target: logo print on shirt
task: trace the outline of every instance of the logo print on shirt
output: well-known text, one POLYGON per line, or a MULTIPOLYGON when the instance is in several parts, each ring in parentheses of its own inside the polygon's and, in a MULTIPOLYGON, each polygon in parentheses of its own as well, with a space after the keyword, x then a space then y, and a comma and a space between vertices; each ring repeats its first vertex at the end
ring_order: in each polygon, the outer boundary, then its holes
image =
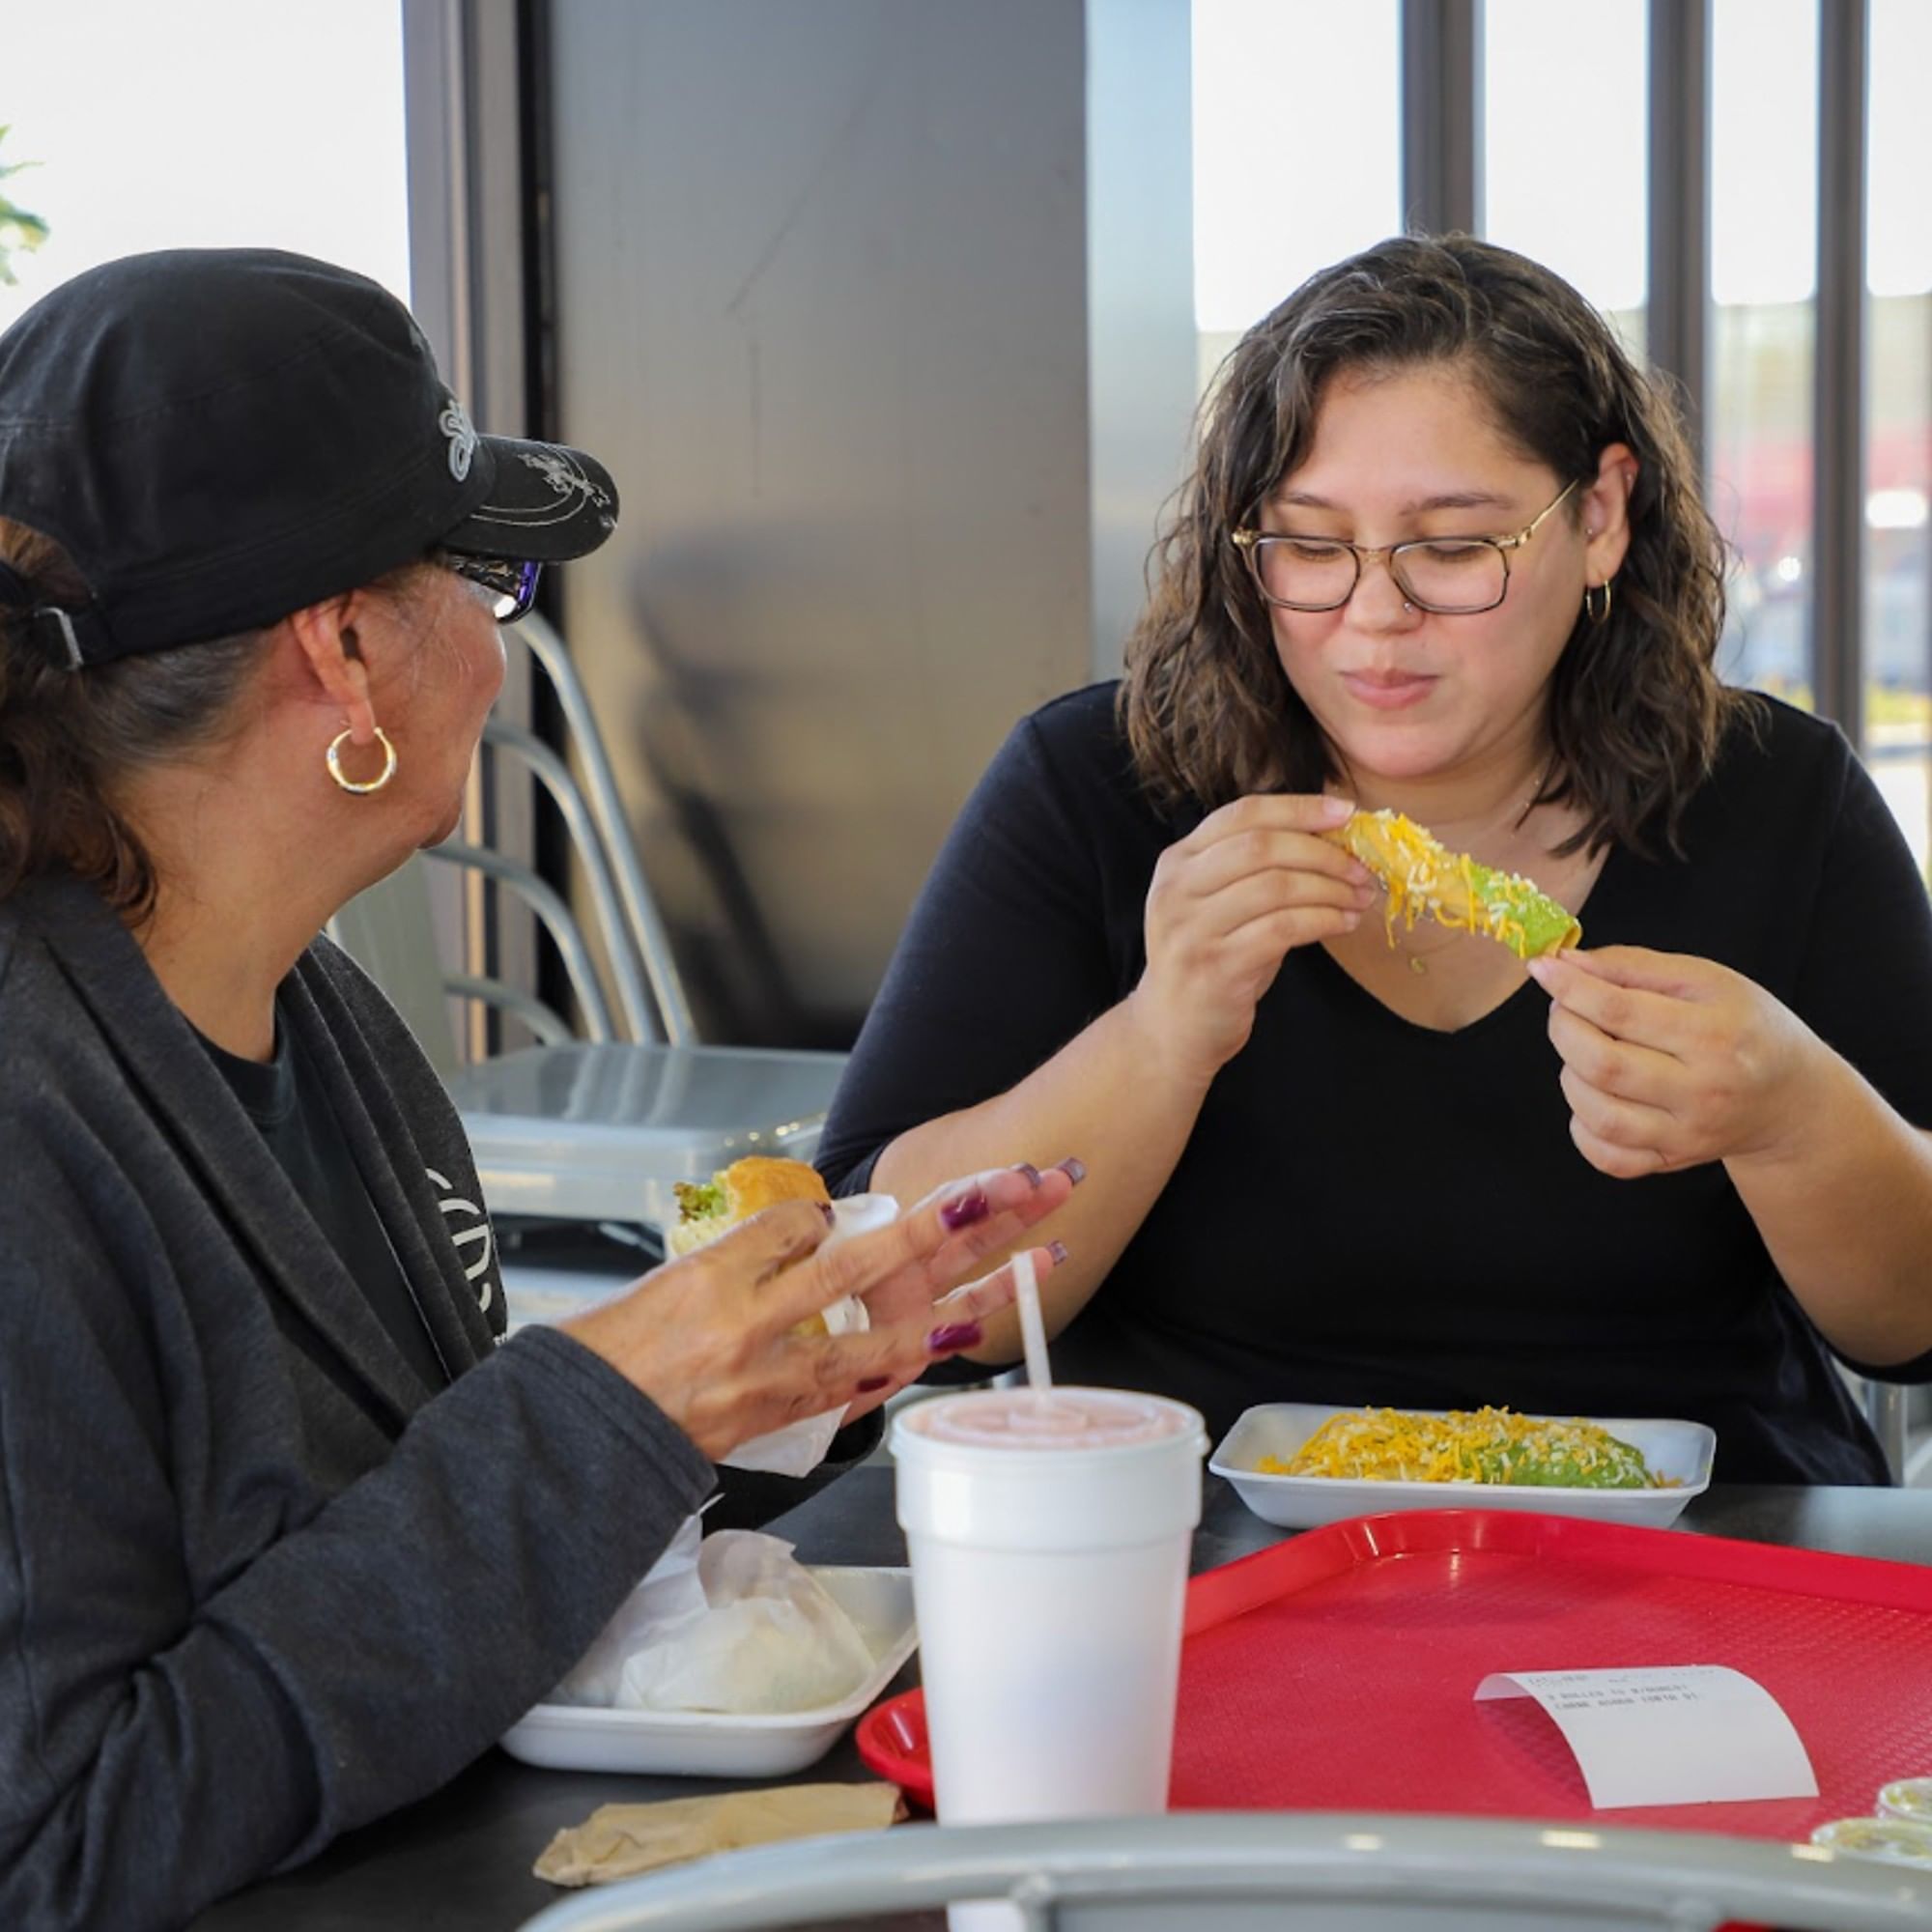
POLYGON ((439 1204, 461 1260, 465 1261, 465 1278, 477 1287, 478 1308, 488 1311, 494 1297, 494 1286, 488 1277, 494 1254, 493 1233, 489 1219, 479 1205, 452 1191, 453 1183, 437 1170, 426 1169, 427 1178, 439 1191, 439 1204), (475 1217, 466 1225, 463 1216, 475 1217), (468 1250, 475 1250, 471 1260, 468 1250))
POLYGON ((439 426, 448 440, 448 464, 452 477, 460 483, 468 477, 478 441, 478 436, 462 405, 446 392, 446 405, 439 419, 439 426))

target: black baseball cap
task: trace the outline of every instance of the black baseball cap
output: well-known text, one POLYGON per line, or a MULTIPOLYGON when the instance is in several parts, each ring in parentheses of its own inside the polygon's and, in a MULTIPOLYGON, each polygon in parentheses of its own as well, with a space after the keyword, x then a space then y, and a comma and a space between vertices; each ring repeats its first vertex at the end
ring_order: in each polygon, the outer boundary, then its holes
MULTIPOLYGON (((519 561, 561 561, 592 552, 615 526, 618 497, 608 471, 585 453, 560 445, 480 435, 438 373, 428 342, 403 303, 371 279, 329 264, 275 250, 215 249, 153 252, 113 261, 61 284, 0 334, 0 515, 60 542, 89 587, 83 608, 39 611, 35 631, 75 668, 236 634, 370 582, 437 549, 519 561)), ((20 579, 0 565, 0 603, 22 602, 20 579)))

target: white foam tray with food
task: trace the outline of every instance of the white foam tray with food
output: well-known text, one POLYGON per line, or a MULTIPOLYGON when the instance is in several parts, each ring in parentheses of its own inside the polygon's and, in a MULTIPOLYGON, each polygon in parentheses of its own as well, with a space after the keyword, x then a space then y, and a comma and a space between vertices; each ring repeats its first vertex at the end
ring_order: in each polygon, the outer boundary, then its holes
POLYGON ((499 1740, 506 1752, 527 1763, 550 1768, 707 1776, 758 1777, 787 1775, 814 1763, 884 1690, 911 1656, 917 1643, 909 1571, 903 1568, 810 1567, 810 1574, 852 1618, 873 1658, 873 1669, 850 1694, 835 1705, 806 1711, 767 1714, 631 1710, 550 1703, 535 1706, 499 1740))
MULTIPOLYGON (((1266 1473, 1256 1466, 1265 1458, 1289 1463, 1319 1428, 1342 1411, 1333 1405, 1285 1403, 1254 1406, 1244 1411, 1214 1452, 1209 1470, 1231 1482, 1245 1504, 1263 1519, 1285 1527, 1305 1528, 1364 1515, 1419 1508, 1468 1507, 1526 1510, 1661 1527, 1672 1524, 1689 1502, 1709 1488, 1717 1436, 1707 1425, 1675 1419, 1525 1416, 1526 1422, 1591 1422, 1640 1452, 1649 1471, 1663 1486, 1629 1489, 1517 1485, 1490 1481, 1372 1479, 1266 1473)), ((1407 1414, 1440 1416, 1444 1411, 1408 1410, 1407 1414)))

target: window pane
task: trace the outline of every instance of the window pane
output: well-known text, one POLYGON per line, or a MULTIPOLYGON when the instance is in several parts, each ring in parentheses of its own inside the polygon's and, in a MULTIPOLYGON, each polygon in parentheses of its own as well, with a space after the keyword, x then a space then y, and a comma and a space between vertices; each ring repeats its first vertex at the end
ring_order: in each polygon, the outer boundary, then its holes
POLYGON ((407 298, 408 254, 401 0, 172 0, 166 5, 75 5, 72 0, 10 0, 0 33, 0 71, 20 84, 5 91, 0 122, 11 122, 0 161, 34 163, 0 189, 50 226, 43 247, 13 258, 17 286, 0 285, 0 328, 43 293, 81 270, 126 253, 171 246, 268 245, 324 257, 361 270, 407 298))
POLYGON ((1818 0, 1715 0, 1713 19, 1713 404, 1709 418, 1711 500, 1719 527, 1736 550, 1721 667, 1727 676, 1809 705, 1813 689, 1807 642, 1811 553, 1811 391, 1815 337, 1818 0))
POLYGON ((1924 870, 1932 843, 1932 224, 1925 213, 1924 185, 1932 177, 1932 121, 1923 103, 1923 76, 1932 70, 1932 10, 1921 0, 1871 0, 1869 52, 1866 391, 1868 416, 1863 578, 1867 758, 1924 870))
POLYGON ((1549 267, 1613 319, 1629 347, 1641 354, 1647 281, 1647 0, 1600 0, 1588 7, 1542 0, 1488 0, 1483 18, 1485 148, 1482 168, 1485 235, 1549 267), (1587 75, 1587 133, 1579 138, 1579 86, 1587 75))
POLYGON ((1193 57, 1195 287, 1204 384, 1241 331, 1263 317, 1315 270, 1401 230, 1400 66, 1397 0, 1361 0, 1340 11, 1329 0, 1193 0, 1193 57))

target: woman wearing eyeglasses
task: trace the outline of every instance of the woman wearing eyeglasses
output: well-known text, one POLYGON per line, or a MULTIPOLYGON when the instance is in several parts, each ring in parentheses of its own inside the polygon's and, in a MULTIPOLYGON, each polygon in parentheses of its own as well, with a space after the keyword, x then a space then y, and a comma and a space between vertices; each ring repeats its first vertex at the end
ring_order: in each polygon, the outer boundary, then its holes
MULTIPOLYGON (((1220 375, 1122 682, 1064 696, 1017 725, 940 856, 860 1041, 821 1152, 835 1185, 912 1190, 998 1148, 1080 1147, 1094 1176, 1063 1223, 1074 1260, 1043 1290, 1061 1376, 1184 1397, 1224 1431, 1247 1404, 1280 1401, 1700 1418, 1716 1427, 1720 1479, 1875 1483, 1886 1466, 1832 1359, 1910 1380, 1932 1365, 1932 920, 1918 870, 1874 787, 1835 728, 1721 683, 1722 554, 1668 401, 1560 279, 1505 249, 1458 239, 1391 241, 1316 276, 1243 338, 1220 375), (1486 866, 1526 876, 1582 919, 1584 950, 1536 961, 1433 923, 1389 928, 1371 875, 1327 838, 1353 807, 1401 810, 1486 866)), ((972 1354, 992 1363, 1019 1352, 1005 1317, 972 1354)))
POLYGON ((777 1425, 847 1403, 861 1416, 1010 1298, 1005 1271, 932 1304, 1067 1197, 1067 1175, 1002 1169, 952 1185, 886 1230, 817 1257, 828 1223, 815 1204, 788 1203, 573 1322, 509 1339, 497 1264, 452 1236, 480 1190, 457 1116, 397 1015, 320 930, 348 898, 450 830, 503 662, 497 625, 526 611, 540 565, 594 550, 617 515, 611 478, 579 451, 478 436, 445 389, 407 311, 361 276, 286 254, 190 250, 114 262, 54 291, 0 338, 0 1925, 28 1928, 178 1926, 213 1898, 444 1782, 557 1683, 718 1479, 713 1459, 777 1425), (869 1335, 801 1337, 793 1326, 849 1292, 868 1301, 869 1335))

